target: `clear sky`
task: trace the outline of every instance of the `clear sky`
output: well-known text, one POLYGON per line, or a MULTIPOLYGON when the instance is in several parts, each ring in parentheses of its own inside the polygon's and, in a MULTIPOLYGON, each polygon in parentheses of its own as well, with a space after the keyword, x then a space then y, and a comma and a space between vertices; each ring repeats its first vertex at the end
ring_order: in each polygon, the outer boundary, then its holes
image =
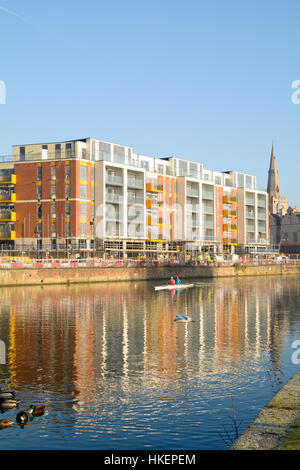
POLYGON ((300 0, 294 0, 84 0, 50 0, 0 0, 0 79, 6 83, 6 105, 0 105, 0 154, 11 154, 11 145, 92 137, 132 146, 134 152, 159 157, 175 156, 202 162, 206 168, 224 171, 232 169, 257 175, 259 188, 266 189, 272 141, 277 159, 281 196, 288 197, 290 205, 300 207, 299 179, 300 175, 300 106, 292 103, 292 82, 300 79, 300 0))

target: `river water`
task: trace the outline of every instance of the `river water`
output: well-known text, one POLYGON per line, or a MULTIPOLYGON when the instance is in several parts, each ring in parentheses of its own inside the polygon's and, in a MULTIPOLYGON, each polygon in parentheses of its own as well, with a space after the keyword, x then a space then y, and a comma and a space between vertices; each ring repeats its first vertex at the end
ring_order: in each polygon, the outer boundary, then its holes
POLYGON ((15 424, 9 428, 0 430, 0 449, 102 449, 107 450, 150 449, 226 449, 235 436, 233 429, 234 421, 241 433, 278 390, 300 367, 292 361, 292 343, 300 338, 300 278, 257 277, 240 280, 225 279, 192 281, 199 286, 187 290, 154 292, 154 286, 165 282, 114 283, 68 286, 2 288, 0 294, 0 337, 2 348, 2 360, 0 366, 0 387, 14 389, 20 402, 19 408, 0 414, 0 419, 11 419, 15 424), (14 421, 19 410, 28 411, 30 404, 46 405, 46 415, 32 419, 22 428, 14 421), (191 323, 175 323, 174 318, 177 313, 188 315, 196 320, 191 323))

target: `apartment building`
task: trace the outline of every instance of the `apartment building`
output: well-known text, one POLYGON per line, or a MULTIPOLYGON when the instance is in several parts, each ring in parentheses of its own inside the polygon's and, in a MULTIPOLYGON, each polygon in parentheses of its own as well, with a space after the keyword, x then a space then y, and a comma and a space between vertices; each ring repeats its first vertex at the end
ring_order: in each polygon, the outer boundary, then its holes
POLYGON ((109 253, 132 256, 139 254, 171 255, 182 251, 232 253, 239 251, 260 251, 269 246, 268 209, 268 196, 266 192, 256 189, 256 177, 234 171, 222 172, 205 169, 202 163, 194 162, 175 157, 159 158, 134 153, 131 147, 91 138, 70 141, 24 145, 14 145, 12 149, 12 161, 0 164, 0 178, 3 195, 5 190, 9 192, 2 201, 3 217, 0 221, 3 236, 0 243, 8 242, 17 249, 52 251, 61 252, 102 250, 109 253))

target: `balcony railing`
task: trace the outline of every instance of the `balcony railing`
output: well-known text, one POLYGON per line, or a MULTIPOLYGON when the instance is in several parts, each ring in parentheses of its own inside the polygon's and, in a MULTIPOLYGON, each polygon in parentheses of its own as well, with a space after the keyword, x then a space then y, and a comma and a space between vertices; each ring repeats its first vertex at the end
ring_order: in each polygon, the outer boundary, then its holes
POLYGON ((0 221, 16 221, 16 212, 12 211, 6 211, 2 210, 4 211, 0 211, 0 221))
POLYGON ((132 205, 136 204, 141 205, 139 204, 144 204, 144 198, 142 197, 134 197, 128 196, 127 198, 127 202, 128 204, 132 204, 132 205))
POLYGON ((123 195, 112 193, 106 193, 106 200, 107 202, 111 202, 122 203, 123 201, 123 195))
POLYGON ((3 240, 15 240, 16 238, 16 233, 14 230, 10 230, 10 228, 5 226, 6 227, 0 227, 0 239, 3 240))
POLYGON ((121 185, 122 187, 123 183, 123 177, 120 175, 114 175, 106 174, 106 183, 110 184, 121 185))
POLYGON ((199 197, 199 191, 196 189, 190 188, 186 188, 186 196, 189 197, 199 197))
POLYGON ((3 202, 16 202, 16 194, 13 192, 5 190, 1 190, 0 188, 0 201, 3 202))
POLYGON ((144 186, 144 181, 139 179, 132 178, 128 178, 127 181, 127 186, 129 187, 133 187, 142 189, 144 186))

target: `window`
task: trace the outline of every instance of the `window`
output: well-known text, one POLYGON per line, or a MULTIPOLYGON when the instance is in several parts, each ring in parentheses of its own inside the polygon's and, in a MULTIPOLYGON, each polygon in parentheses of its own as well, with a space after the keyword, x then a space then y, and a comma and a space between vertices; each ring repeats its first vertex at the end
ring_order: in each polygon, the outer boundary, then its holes
POLYGON ((38 204, 37 207, 37 217, 38 219, 42 219, 42 204, 38 204))
POLYGON ((56 218, 56 205, 57 204, 53 203, 51 205, 51 218, 56 218))
POLYGON ((55 180, 56 178, 56 166, 54 165, 52 166, 51 167, 51 179, 55 180))
POLYGON ((37 169, 37 181, 41 181, 42 179, 42 166, 38 166, 37 169))
POLYGON ((70 223, 68 220, 65 224, 65 235, 66 237, 70 236, 70 223))
POLYGON ((55 158, 60 158, 61 156, 61 144, 55 144, 55 158))
POLYGON ((106 160, 110 161, 111 159, 111 144, 110 144, 103 142, 99 142, 99 154, 100 160, 106 160))
POLYGON ((86 218, 87 216, 87 204, 85 204, 81 203, 80 206, 80 217, 82 218, 86 218))
POLYGON ((70 198, 70 184, 65 184, 65 198, 68 199, 70 198))
POLYGON ((55 184, 51 184, 51 197, 54 198, 56 197, 56 186, 55 184))
POLYGON ((148 172, 149 170, 149 162, 142 160, 141 163, 141 168, 143 168, 147 170, 148 172))
POLYGON ((20 161, 24 161, 25 159, 25 147, 20 147, 20 161))
POLYGON ((125 148, 117 145, 114 145, 113 149, 114 155, 114 160, 115 162, 124 163, 125 159, 125 148))
POLYGON ((87 199, 87 185, 81 184, 80 185, 80 199, 87 199))
POLYGON ((39 201, 42 197, 42 187, 43 186, 39 185, 37 187, 37 198, 39 201))
POLYGON ((71 207, 70 203, 66 203, 65 206, 65 214, 66 218, 70 217, 71 212, 70 208, 71 209, 70 205, 71 207))
POLYGON ((80 222, 80 237, 85 237, 87 234, 87 223, 83 222, 80 222))
POLYGON ((69 180, 71 176, 71 171, 70 164, 66 164, 65 167, 65 179, 69 180))
POLYGON ((70 143, 66 143, 66 156, 67 158, 72 156, 72 144, 70 143))
POLYGON ((80 180, 85 181, 87 180, 87 166, 85 166, 81 165, 80 168, 80 180))
POLYGON ((38 237, 42 237, 42 222, 38 222, 40 223, 37 223, 36 228, 36 233, 38 237))
POLYGON ((216 176, 215 179, 215 184, 220 185, 222 184, 221 177, 220 176, 216 176))
POLYGON ((52 222, 51 225, 51 237, 56 237, 56 222, 52 222))

